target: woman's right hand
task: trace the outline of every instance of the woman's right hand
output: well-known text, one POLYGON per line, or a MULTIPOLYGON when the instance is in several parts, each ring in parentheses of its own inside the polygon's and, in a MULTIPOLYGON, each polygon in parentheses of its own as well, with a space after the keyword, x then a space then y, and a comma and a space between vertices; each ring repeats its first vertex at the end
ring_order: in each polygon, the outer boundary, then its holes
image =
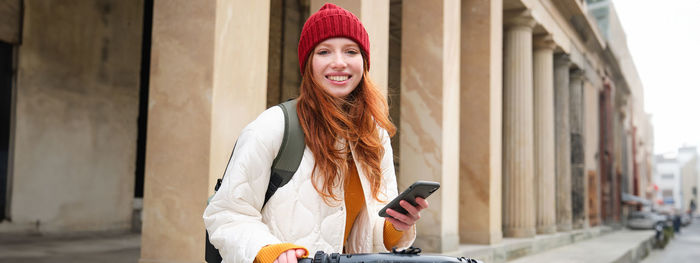
POLYGON ((274 262, 275 263, 297 263, 297 259, 302 258, 306 253, 307 252, 303 249, 291 249, 282 253, 274 262))

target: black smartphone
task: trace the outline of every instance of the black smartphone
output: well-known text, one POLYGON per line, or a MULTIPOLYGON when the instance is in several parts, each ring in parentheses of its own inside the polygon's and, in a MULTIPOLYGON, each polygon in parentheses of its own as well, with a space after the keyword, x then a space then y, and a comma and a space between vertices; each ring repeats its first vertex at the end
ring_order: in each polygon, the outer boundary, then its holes
POLYGON ((417 207, 417 203, 415 202, 415 198, 418 197, 425 199, 429 196, 434 192, 439 189, 440 185, 438 182, 424 181, 417 181, 410 186, 379 211, 379 216, 384 217, 391 217, 386 212, 387 209, 390 208, 398 212, 403 214, 407 214, 407 212, 399 203, 402 199, 417 207))

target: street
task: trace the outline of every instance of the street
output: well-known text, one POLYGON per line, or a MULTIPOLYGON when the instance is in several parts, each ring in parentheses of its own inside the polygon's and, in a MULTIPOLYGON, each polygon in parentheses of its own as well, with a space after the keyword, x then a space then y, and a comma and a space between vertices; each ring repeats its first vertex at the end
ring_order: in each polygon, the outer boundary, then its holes
POLYGON ((686 227, 682 228, 680 234, 676 233, 675 238, 672 239, 665 249, 654 249, 650 255, 641 262, 644 263, 657 263, 666 262, 683 263, 698 262, 700 255, 700 228, 700 218, 696 217, 691 224, 686 227))

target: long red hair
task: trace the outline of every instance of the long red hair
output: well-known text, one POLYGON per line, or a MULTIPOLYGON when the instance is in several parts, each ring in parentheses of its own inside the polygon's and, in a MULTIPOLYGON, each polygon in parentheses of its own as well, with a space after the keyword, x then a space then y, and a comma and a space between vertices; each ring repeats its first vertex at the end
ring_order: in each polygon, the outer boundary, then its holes
POLYGON ((337 98, 332 96, 318 83, 314 80, 311 62, 314 55, 312 51, 305 63, 297 106, 297 110, 307 145, 313 154, 315 161, 312 177, 314 187, 327 203, 341 200, 332 190, 345 180, 343 176, 348 173, 348 160, 351 156, 351 146, 359 163, 363 164, 364 173, 370 183, 372 197, 380 202, 379 194, 382 174, 380 164, 385 150, 380 139, 380 131, 378 126, 388 131, 390 137, 395 134, 396 128, 389 118, 387 100, 368 76, 368 66, 363 53, 364 70, 360 84, 345 98, 337 98))

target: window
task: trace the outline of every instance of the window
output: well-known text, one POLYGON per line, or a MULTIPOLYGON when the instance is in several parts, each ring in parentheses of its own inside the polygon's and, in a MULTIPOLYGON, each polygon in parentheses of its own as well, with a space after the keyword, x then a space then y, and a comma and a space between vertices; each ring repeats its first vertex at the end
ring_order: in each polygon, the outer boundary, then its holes
POLYGON ((671 180, 674 179, 674 174, 662 174, 661 177, 663 179, 671 180))
POLYGON ((663 191, 662 189, 662 194, 663 198, 671 197, 672 199, 673 195, 673 190, 671 189, 664 189, 663 191))

